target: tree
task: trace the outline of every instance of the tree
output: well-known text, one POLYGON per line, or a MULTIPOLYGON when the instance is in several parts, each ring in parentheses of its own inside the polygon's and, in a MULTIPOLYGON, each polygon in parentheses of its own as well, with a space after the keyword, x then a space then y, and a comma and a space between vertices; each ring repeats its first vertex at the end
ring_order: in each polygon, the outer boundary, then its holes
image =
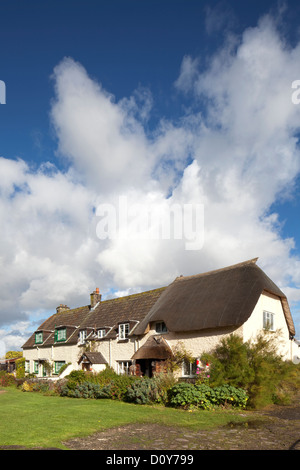
POLYGON ((18 357, 22 357, 23 355, 24 354, 20 351, 11 351, 13 350, 9 351, 5 354, 5 359, 9 359, 18 357))
POLYGON ((249 404, 255 407, 262 406, 273 401, 277 388, 287 373, 288 367, 277 352, 277 337, 273 334, 269 332, 264 332, 256 337, 254 341, 249 341, 244 343, 241 337, 235 334, 221 340, 220 344, 209 354, 204 354, 201 359, 207 361, 211 364, 210 369, 210 385, 214 387, 226 384, 245 389, 249 396, 249 404))

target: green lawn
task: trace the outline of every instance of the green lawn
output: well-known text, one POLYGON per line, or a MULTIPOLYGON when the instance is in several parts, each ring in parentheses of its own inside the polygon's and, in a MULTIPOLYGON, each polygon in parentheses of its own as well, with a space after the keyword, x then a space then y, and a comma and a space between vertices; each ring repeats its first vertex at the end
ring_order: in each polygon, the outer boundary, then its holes
POLYGON ((17 445, 29 447, 55 447, 66 448, 60 443, 70 438, 88 435, 107 428, 133 423, 157 423, 172 426, 184 426, 193 429, 200 429, 224 425, 229 422, 246 420, 238 412, 218 411, 199 411, 191 412, 158 406, 138 405, 105 399, 94 400, 78 399, 65 397, 45 396, 36 392, 23 392, 14 388, 5 388, 6 393, 0 393, 0 446, 11 445, 17 445))

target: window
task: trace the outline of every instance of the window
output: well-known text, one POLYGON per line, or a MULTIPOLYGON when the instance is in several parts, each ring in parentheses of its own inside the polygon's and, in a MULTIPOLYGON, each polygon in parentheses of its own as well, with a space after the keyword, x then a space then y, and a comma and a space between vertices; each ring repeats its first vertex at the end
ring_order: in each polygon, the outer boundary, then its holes
POLYGON ((274 314, 270 312, 264 311, 263 314, 263 328, 268 330, 273 331, 275 330, 274 319, 274 314))
POLYGON ((26 373, 30 373, 30 362, 31 361, 27 360, 25 362, 25 371, 26 373))
POLYGON ((196 359, 192 362, 190 362, 187 360, 185 358, 182 364, 182 376, 188 377, 192 377, 196 375, 196 371, 197 365, 196 359))
POLYGON ((132 361, 118 361, 118 374, 127 375, 129 375, 129 371, 131 364, 132 366, 132 361))
POLYGON ((106 330, 104 329, 99 329, 97 332, 97 337, 99 338, 103 338, 105 336, 106 332, 106 330))
POLYGON ((39 344, 43 343, 43 332, 36 332, 35 335, 35 344, 39 344))
POLYGON ((119 338, 117 339, 122 340, 127 339, 129 331, 129 323, 123 323, 119 325, 119 338))
POLYGON ((55 329, 55 341, 58 342, 66 341, 66 328, 55 329))
POLYGON ((79 334, 79 339, 80 343, 84 343, 87 337, 87 330, 81 330, 79 334))
POLYGON ((61 368, 61 367, 65 365, 65 361, 55 361, 54 366, 54 373, 57 374, 58 374, 61 368))
POLYGON ((39 361, 34 361, 34 373, 37 374, 38 374, 39 370, 39 361))
POLYGON ((167 328, 164 322, 157 322, 155 326, 156 333, 163 333, 168 332, 167 328))

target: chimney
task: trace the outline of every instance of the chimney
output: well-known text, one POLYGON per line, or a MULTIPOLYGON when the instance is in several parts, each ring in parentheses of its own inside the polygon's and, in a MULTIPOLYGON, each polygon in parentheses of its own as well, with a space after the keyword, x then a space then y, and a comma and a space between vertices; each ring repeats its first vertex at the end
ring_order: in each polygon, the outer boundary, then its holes
POLYGON ((94 308, 97 303, 100 302, 101 298, 101 294, 99 292, 99 288, 96 288, 96 290, 90 294, 90 302, 91 308, 94 308))
POLYGON ((70 308, 66 305, 60 304, 56 309, 56 313, 60 313, 64 311, 70 310, 70 308))

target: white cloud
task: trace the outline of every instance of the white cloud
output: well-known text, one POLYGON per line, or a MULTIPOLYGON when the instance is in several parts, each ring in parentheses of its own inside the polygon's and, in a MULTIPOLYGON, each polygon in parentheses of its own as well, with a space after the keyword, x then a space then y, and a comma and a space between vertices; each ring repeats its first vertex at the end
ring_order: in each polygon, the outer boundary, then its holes
POLYGON ((64 157, 68 157, 77 170, 81 172, 85 181, 94 186, 100 193, 134 185, 137 180, 144 183, 148 180, 149 171, 151 167, 151 155, 148 151, 146 139, 142 127, 132 114, 132 107, 136 108, 134 97, 127 103, 116 104, 112 95, 108 94, 100 85, 91 79, 81 65, 70 59, 65 59, 55 68, 54 73, 56 100, 52 107, 52 121, 59 140, 59 151, 64 157))
MULTIPOLYGON (((157 276, 158 270, 160 278, 171 276, 176 272, 194 272, 228 264, 259 255, 261 264, 280 286, 285 286, 290 277, 299 286, 299 259, 291 254, 295 244, 292 239, 282 239, 277 215, 269 212, 273 202, 293 191, 293 183, 300 170, 299 152, 296 134, 299 128, 300 108, 291 103, 291 84, 297 75, 297 67, 300 57, 300 47, 289 48, 276 29, 276 24, 266 15, 256 27, 247 29, 238 44, 230 39, 219 52, 212 57, 209 66, 200 73, 198 59, 184 58, 176 87, 185 91, 193 91, 195 98, 195 106, 176 127, 172 123, 163 121, 160 128, 163 132, 158 136, 151 149, 166 163, 165 156, 169 154, 173 169, 177 165, 187 166, 186 155, 197 161, 198 179, 189 180, 187 171, 172 180, 173 200, 181 194, 181 202, 193 200, 203 203, 205 207, 205 244, 201 252, 193 254, 193 260, 186 251, 182 257, 183 245, 173 243, 123 244, 120 240, 113 243, 103 252, 99 254, 98 260, 115 274, 117 282, 128 284, 157 276)), ((161 165, 159 169, 162 173, 165 167, 161 165)), ((160 184, 164 180, 160 174, 160 184)), ((143 199, 137 192, 137 198, 143 199)))
POLYGON ((187 55, 183 58, 181 66, 179 78, 175 82, 175 87, 179 90, 185 92, 189 91, 193 86, 196 77, 198 76, 199 60, 198 58, 194 59, 187 55))
POLYGON ((279 217, 269 212, 271 205, 280 197, 293 190, 293 182, 299 172, 299 151, 295 135, 300 124, 300 108, 291 103, 291 84, 297 77, 297 65, 300 59, 300 46, 288 48, 270 17, 264 17, 255 28, 247 29, 238 42, 227 44, 212 57, 206 69, 200 68, 198 59, 184 58, 180 75, 176 82, 177 89, 194 94, 194 104, 178 123, 164 118, 150 136, 143 127, 150 115, 153 98, 148 90, 140 89, 131 96, 118 102, 77 63, 71 59, 64 59, 54 70, 55 99, 52 104, 51 119, 58 138, 58 150, 62 159, 67 159, 70 168, 64 172, 46 163, 35 172, 22 160, 0 159, 0 211, 2 226, 0 237, 0 264, 1 319, 3 324, 27 319, 36 312, 53 310, 61 302, 76 306, 88 303, 89 290, 99 287, 102 293, 111 291, 126 292, 165 285, 181 274, 190 274, 220 267, 258 256, 260 264, 280 287, 287 287, 293 299, 299 300, 300 261, 293 253, 294 240, 281 238, 279 217), (200 251, 185 250, 185 240, 128 239, 99 240, 95 234, 98 221, 95 210, 100 203, 117 206, 120 196, 126 197, 129 204, 169 206, 173 204, 204 204, 204 245, 200 251))

